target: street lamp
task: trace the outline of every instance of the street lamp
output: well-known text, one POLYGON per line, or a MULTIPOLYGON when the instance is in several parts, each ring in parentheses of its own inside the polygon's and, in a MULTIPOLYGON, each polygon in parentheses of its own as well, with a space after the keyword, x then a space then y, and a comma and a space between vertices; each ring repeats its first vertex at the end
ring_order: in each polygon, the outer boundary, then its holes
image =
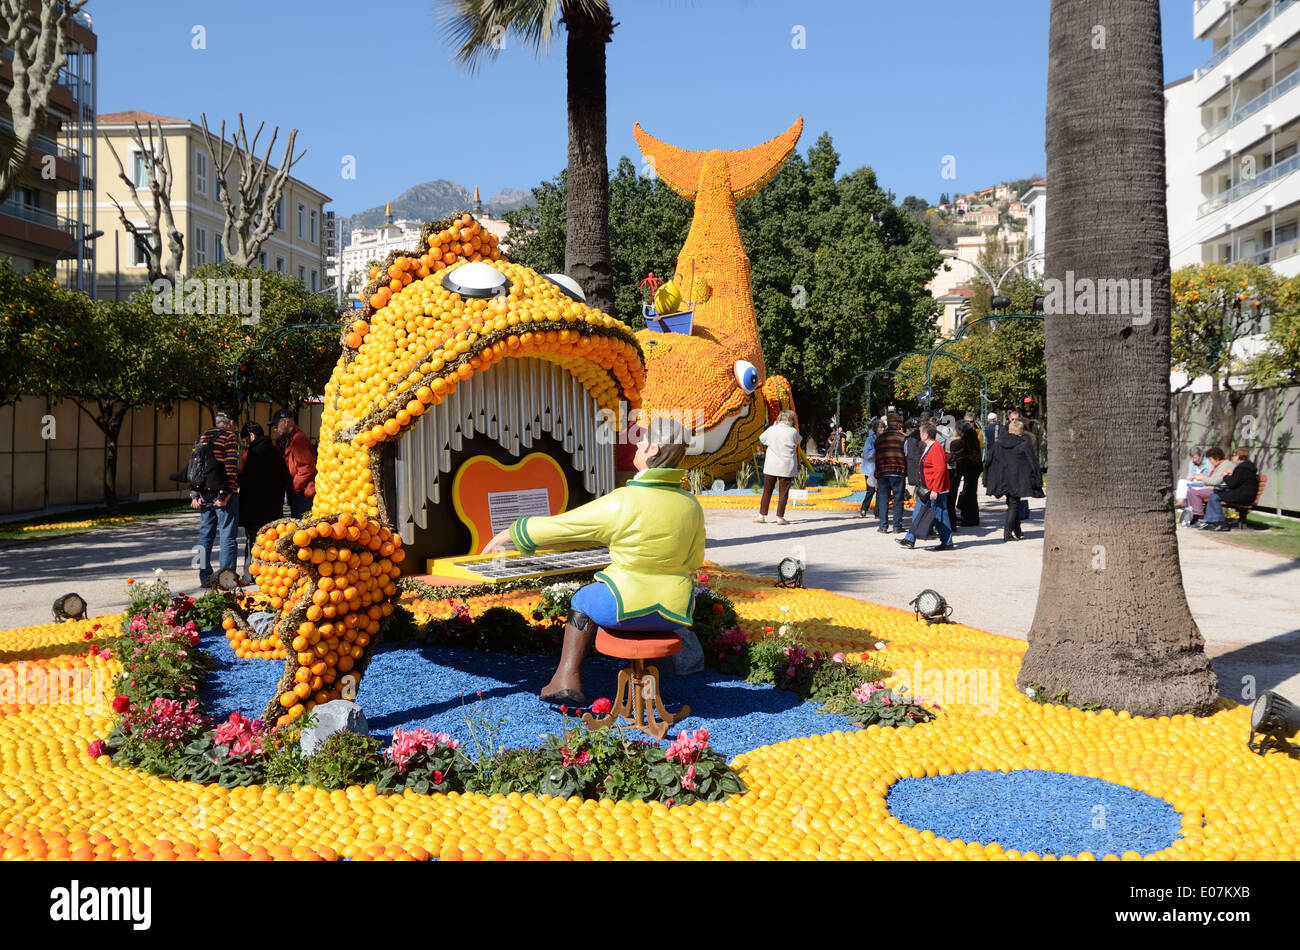
POLYGON ((1012 304, 1008 297, 1000 295, 1000 289, 1001 283, 1013 270, 1021 265, 1042 257, 1041 251, 1031 254, 1026 257, 1011 264, 995 279, 982 265, 974 261, 967 261, 961 258, 956 250, 950 249, 944 249, 939 252, 943 258, 959 260, 977 269, 989 282, 992 290, 993 298, 991 306, 995 310, 1002 310, 1007 308, 1012 304))

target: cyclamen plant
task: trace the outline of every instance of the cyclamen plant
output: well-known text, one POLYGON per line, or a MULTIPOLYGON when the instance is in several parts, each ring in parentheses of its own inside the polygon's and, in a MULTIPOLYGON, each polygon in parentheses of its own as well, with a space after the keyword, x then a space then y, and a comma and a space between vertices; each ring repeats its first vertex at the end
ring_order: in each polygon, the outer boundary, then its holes
POLYGON ((386 763, 377 782, 378 789, 385 792, 407 787, 421 794, 462 790, 464 786, 463 773, 469 768, 470 762, 459 750, 459 741, 444 733, 435 733, 427 729, 405 730, 394 728, 391 745, 383 752, 386 763))

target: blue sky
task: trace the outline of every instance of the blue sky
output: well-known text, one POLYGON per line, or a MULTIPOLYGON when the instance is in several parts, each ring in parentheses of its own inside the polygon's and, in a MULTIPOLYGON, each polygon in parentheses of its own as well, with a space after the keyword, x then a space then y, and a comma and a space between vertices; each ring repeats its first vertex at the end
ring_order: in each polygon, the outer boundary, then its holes
MULTIPOLYGON (((936 201, 941 191, 966 191, 1045 170, 1044 125, 1049 0, 928 0, 905 3, 865 0, 612 0, 618 26, 608 52, 608 145, 611 165, 623 154, 639 159, 631 131, 634 119, 663 140, 689 148, 740 148, 771 138, 802 114, 806 123, 801 152, 827 130, 842 158, 841 172, 870 164, 886 189, 936 201), (955 158, 956 179, 942 179, 945 155, 955 158), (793 48, 800 27, 805 48, 793 48)), ((217 123, 242 111, 250 122, 299 128, 298 147, 308 153, 293 173, 333 197, 332 209, 346 215, 380 203, 421 181, 444 177, 491 195, 505 186, 526 189, 558 172, 566 160, 567 130, 563 38, 540 60, 510 39, 500 56, 472 77, 456 67, 436 28, 435 0, 315 0, 93 0, 89 6, 99 38, 99 112, 137 109, 217 123), (355 156, 355 179, 343 178, 344 157, 355 156), (197 25, 207 48, 195 50, 197 25)), ((1162 0, 1166 79, 1185 77, 1210 52, 1191 37, 1193 0, 1162 0)))

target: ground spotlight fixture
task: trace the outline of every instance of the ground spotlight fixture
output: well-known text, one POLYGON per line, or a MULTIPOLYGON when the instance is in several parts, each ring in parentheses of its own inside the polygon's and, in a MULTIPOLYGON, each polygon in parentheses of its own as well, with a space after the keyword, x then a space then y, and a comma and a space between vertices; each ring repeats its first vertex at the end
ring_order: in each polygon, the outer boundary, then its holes
POLYGON ((62 622, 70 620, 81 620, 87 617, 87 605, 84 599, 75 593, 68 593, 57 599, 53 605, 53 617, 55 622, 62 622))
POLYGON ((213 576, 212 581, 212 585, 214 589, 229 591, 236 590, 241 586, 239 576, 235 570, 228 568, 220 568, 213 576))
POLYGON ((1010 297, 998 295, 1000 296, 994 296, 991 301, 991 306, 993 310, 998 311, 1007 309, 1011 305, 1011 301, 1010 297))
POLYGON ((947 622, 953 609, 939 593, 931 589, 925 589, 908 604, 914 607, 916 619, 924 618, 928 624, 947 622))
POLYGON ((1300 733, 1300 708, 1275 692, 1267 689, 1256 699, 1251 712, 1249 749, 1263 756, 1267 751, 1276 751, 1295 756, 1298 750, 1287 741, 1300 733))
POLYGON ((801 561, 792 557, 787 557, 780 561, 777 567, 777 579, 776 586, 786 588, 799 588, 803 586, 804 567, 801 561))

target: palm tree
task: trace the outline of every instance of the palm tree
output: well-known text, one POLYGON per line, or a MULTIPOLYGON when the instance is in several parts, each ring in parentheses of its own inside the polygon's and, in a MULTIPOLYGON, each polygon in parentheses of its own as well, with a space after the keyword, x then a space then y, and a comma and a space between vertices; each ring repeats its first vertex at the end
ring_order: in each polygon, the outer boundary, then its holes
POLYGON ((1040 683, 1051 692, 1066 688, 1072 702, 1099 701, 1103 706, 1149 716, 1209 712, 1218 688, 1183 590, 1172 509, 1173 477, 1170 447, 1170 280, 1165 188, 1163 71, 1158 0, 1053 0, 1051 11, 1046 140, 1052 211, 1047 227, 1046 284, 1066 278, 1149 280, 1150 313, 1065 314, 1052 307, 1046 319, 1047 392, 1054 420, 1049 433, 1050 495, 1039 596, 1018 686, 1040 683))
POLYGON ((615 25, 607 0, 442 0, 439 20, 446 36, 456 48, 456 61, 473 72, 484 58, 495 58, 504 45, 506 35, 515 35, 540 55, 546 51, 559 24, 563 24, 567 33, 567 91, 569 135, 566 212, 565 271, 582 285, 588 304, 608 313, 613 305, 609 235, 609 192, 606 147, 606 45, 611 39, 615 25))

